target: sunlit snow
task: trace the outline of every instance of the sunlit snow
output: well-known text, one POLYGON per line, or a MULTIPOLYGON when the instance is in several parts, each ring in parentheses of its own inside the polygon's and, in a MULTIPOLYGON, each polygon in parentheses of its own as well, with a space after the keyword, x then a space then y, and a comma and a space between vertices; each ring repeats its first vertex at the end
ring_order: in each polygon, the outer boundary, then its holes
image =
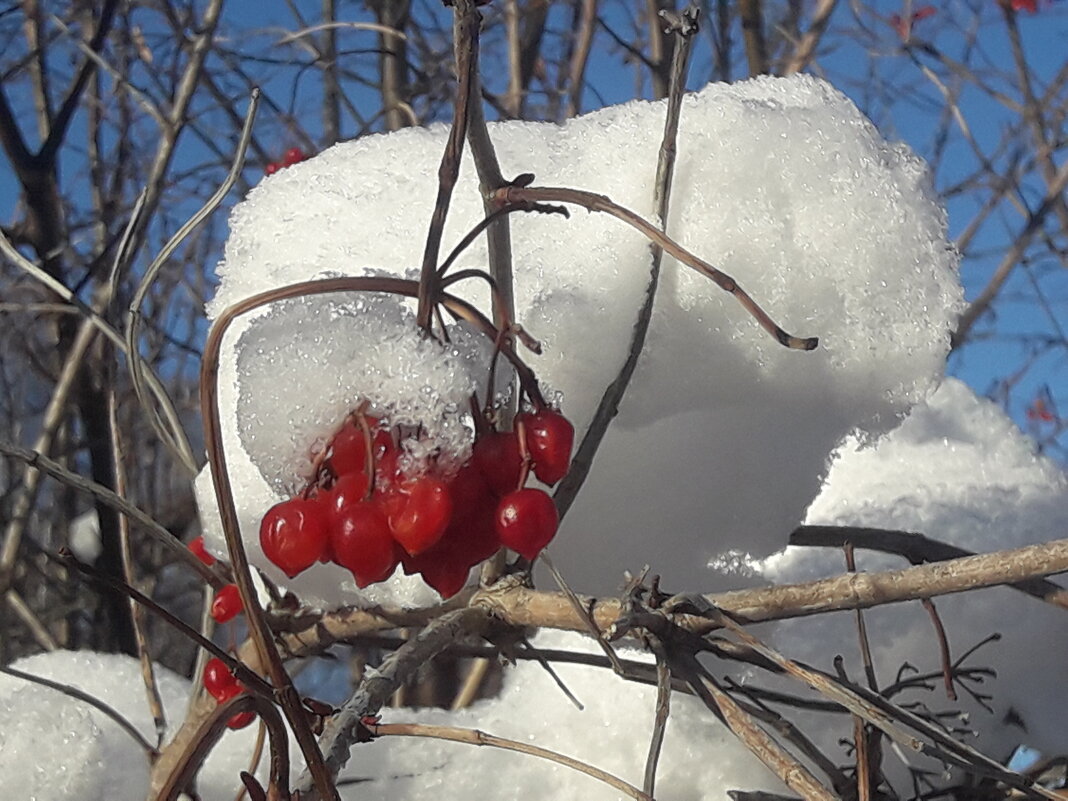
MULTIPOLYGON (((723 550, 740 549, 762 556, 777 550, 818 490, 832 448, 850 431, 883 432, 928 391, 940 375, 960 297, 944 216, 929 187, 923 164, 903 146, 887 144, 844 96, 816 78, 798 77, 709 86, 684 102, 669 232, 682 244, 734 277, 792 334, 821 337, 821 348, 808 354, 784 349, 755 324, 733 298, 690 269, 667 263, 647 347, 629 394, 586 487, 552 547, 569 578, 585 590, 612 590, 626 570, 650 563, 677 587, 712 589, 727 581, 704 565, 723 550)), ((450 356, 400 387, 363 365, 395 360, 402 332, 392 310, 368 320, 339 310, 336 300, 313 299, 248 315, 231 329, 220 373, 222 415, 243 534, 256 562, 278 581, 283 575, 256 557, 258 518, 301 479, 301 468, 359 398, 392 399, 415 413, 420 397, 455 403, 454 389, 469 382, 473 359, 450 356)), ((390 273, 411 276, 420 261, 447 129, 441 126, 346 142, 263 181, 235 211, 212 316, 251 294, 312 277, 390 273)), ((582 432, 623 360, 649 275, 649 243, 614 219, 575 208, 570 220, 540 215, 512 215, 517 317, 544 344, 545 354, 529 361, 543 382, 561 393, 563 410, 582 432)), ((572 186, 600 193, 648 216, 665 105, 637 101, 584 116, 563 126, 512 122, 491 128, 505 174, 535 173, 538 184, 572 186)), ((326 564, 285 583, 311 602, 351 602, 357 598, 344 570, 326 564)), ((474 169, 465 162, 445 227, 446 249, 482 218, 474 169)), ((199 498, 209 520, 209 542, 221 548, 208 479, 201 475, 199 498)), ((426 602, 408 588, 378 587, 369 601, 426 602)), ((486 266, 482 240, 457 262, 457 269, 486 266)), ((470 298, 487 308, 482 286, 472 286, 470 298)))

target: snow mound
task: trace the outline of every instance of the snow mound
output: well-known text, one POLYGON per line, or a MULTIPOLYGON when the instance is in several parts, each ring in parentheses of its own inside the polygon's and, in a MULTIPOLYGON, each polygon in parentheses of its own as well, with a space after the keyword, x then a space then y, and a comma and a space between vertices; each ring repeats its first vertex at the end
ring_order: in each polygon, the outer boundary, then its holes
MULTIPOLYGON (((1068 478, 1055 463, 1034 453, 1033 445, 994 404, 978 398, 958 380, 948 378, 927 404, 917 407, 898 429, 870 448, 853 439, 842 446, 823 490, 810 509, 806 523, 874 527, 916 532, 977 552, 991 552, 1060 538, 1068 529, 1068 478)), ((993 695, 993 714, 970 702, 965 692, 960 703, 949 702, 937 680, 934 691, 919 697, 935 709, 961 708, 970 715, 965 725, 981 735, 975 744, 986 753, 1004 760, 1018 742, 1028 743, 1049 755, 1068 753, 1068 734, 1054 713, 1063 697, 1064 674, 1068 666, 1068 618, 1063 610, 1006 588, 993 588, 935 599, 935 604, 945 626, 954 660, 992 632, 1002 635, 968 660, 968 665, 994 667, 998 676, 973 689, 993 695)), ((878 608, 865 613, 877 674, 883 685, 890 683, 905 661, 925 672, 939 670, 937 641, 928 616, 917 603, 878 608)), ((842 652, 854 677, 862 674, 853 615, 845 613, 779 624, 774 639, 777 646, 792 657, 829 670, 832 656, 842 652)), ((802 581, 843 572, 841 551, 791 547, 765 562, 763 577, 777 583, 802 581)), ((870 571, 908 566, 903 559, 857 550, 858 569, 870 571)))
MULTIPOLYGON (((730 295, 667 258, 649 339, 629 394, 584 491, 554 545, 571 578, 586 590, 601 591, 615 586, 623 570, 651 563, 676 585, 713 590, 720 581, 706 564, 727 549, 744 549, 763 556, 776 550, 816 493, 831 449, 850 431, 877 433, 890 429, 939 377, 961 297, 943 211, 929 188, 924 165, 903 146, 886 144, 846 97, 818 79, 799 76, 708 87, 684 101, 669 233, 692 251, 732 275, 788 332, 821 337, 821 348, 809 354, 786 350, 761 330, 730 295)), ((353 398, 394 391, 374 374, 394 361, 409 375, 406 399, 426 390, 448 407, 480 368, 473 348, 459 346, 429 361, 398 338, 382 344, 386 324, 360 322, 359 300, 335 298, 253 312, 236 322, 224 342, 220 402, 243 535, 257 565, 313 603, 367 602, 424 603, 420 582, 377 587, 373 598, 358 594, 342 569, 318 565, 292 583, 258 557, 257 528, 264 510, 284 496, 353 398)), ((437 126, 346 142, 264 180, 235 211, 211 317, 249 295, 312 277, 343 274, 409 276, 421 261, 447 129, 437 126)), ((540 379, 563 396, 563 410, 582 432, 625 357, 649 275, 650 251, 643 237, 606 215, 574 210, 570 221, 542 215, 512 215, 517 317, 545 346, 544 355, 530 360, 540 379)), ((511 122, 490 128, 505 175, 534 172, 540 185, 565 185, 601 193, 648 217, 665 105, 635 101, 578 118, 562 126, 511 122)), ((465 160, 445 228, 444 252, 482 217, 473 165, 465 160)), ((209 541, 221 550, 209 480, 197 482, 209 541)), ((456 262, 456 269, 485 267, 486 249, 481 240, 456 262)), ((487 310, 484 287, 474 284, 456 291, 487 310)), ((465 432, 452 427, 459 448, 465 432)))

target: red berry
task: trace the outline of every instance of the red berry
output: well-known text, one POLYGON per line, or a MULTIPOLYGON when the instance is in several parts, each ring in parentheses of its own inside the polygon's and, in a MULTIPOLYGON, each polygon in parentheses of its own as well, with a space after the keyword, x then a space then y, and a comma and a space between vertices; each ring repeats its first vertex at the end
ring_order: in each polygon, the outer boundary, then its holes
POLYGON ((203 684, 206 691, 215 698, 217 702, 222 703, 238 695, 243 691, 243 687, 221 659, 214 657, 205 664, 203 675, 203 684))
POLYGON ((522 458, 517 437, 514 432, 503 432, 493 431, 480 437, 473 446, 472 460, 496 494, 501 496, 517 489, 522 466, 522 458))
POLYGON ((414 557, 405 554, 402 559, 405 573, 409 575, 419 573, 425 582, 433 588, 444 598, 453 597, 466 583, 471 567, 449 549, 439 546, 414 557))
POLYGON ((358 587, 363 588, 373 583, 385 580, 392 574, 398 563, 397 547, 384 514, 373 502, 361 501, 348 507, 337 516, 331 531, 331 547, 334 561, 352 572, 358 587))
POLYGON ((495 526, 500 542, 528 559, 533 560, 537 555, 555 536, 559 523, 558 513, 551 497, 540 489, 526 488, 510 493, 501 499, 495 515, 495 526))
POLYGON ((445 534, 434 548, 435 552, 448 548, 470 567, 493 555, 501 546, 494 527, 494 513, 497 503, 492 491, 479 470, 469 463, 463 467, 449 484, 453 505, 453 514, 445 534))
POLYGON ((211 608, 211 615, 216 622, 221 624, 229 621, 242 611, 243 607, 237 584, 227 584, 215 594, 211 608))
POLYGON ((244 728, 251 724, 256 718, 256 713, 251 711, 247 711, 233 715, 228 721, 227 726, 231 729, 236 730, 244 728))
POLYGON ((361 471, 357 473, 348 473, 340 476, 331 489, 323 493, 320 497, 328 513, 335 518, 347 508, 366 499, 369 482, 367 475, 361 471))
POLYGON ((188 548, 204 565, 211 566, 215 564, 216 558, 210 553, 206 549, 203 536, 198 536, 188 544, 188 548))
POLYGON ((538 479, 548 485, 553 485, 567 474, 574 440, 574 427, 561 413, 544 407, 532 413, 525 413, 516 416, 523 421, 525 433, 525 441, 533 462, 533 470, 538 479))
POLYGON ((265 514, 260 527, 260 543, 265 555, 288 576, 292 578, 315 563, 323 555, 328 536, 328 517, 323 503, 317 499, 295 498, 275 505, 265 514))
POLYGON ((269 162, 265 167, 265 174, 269 176, 279 171, 284 165, 274 162, 269 162))
POLYGON ((283 159, 284 166, 290 166, 296 163, 299 163, 307 158, 306 154, 299 147, 294 147, 287 150, 283 159))
POLYGON ((428 475, 399 484, 397 492, 403 500, 388 512, 389 527, 394 538, 409 554, 414 556, 425 551, 441 539, 448 525, 452 514, 453 506, 448 486, 441 480, 428 475))

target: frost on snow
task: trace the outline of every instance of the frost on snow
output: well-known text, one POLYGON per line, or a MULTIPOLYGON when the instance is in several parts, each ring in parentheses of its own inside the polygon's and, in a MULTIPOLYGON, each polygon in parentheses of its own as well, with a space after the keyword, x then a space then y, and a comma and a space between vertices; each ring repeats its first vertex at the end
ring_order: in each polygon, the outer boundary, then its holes
MULTIPOLYGON (((710 590, 722 583, 704 562, 729 549, 764 556, 778 549, 816 493, 833 446, 849 432, 882 433, 929 390, 941 371, 960 294, 942 212, 929 188, 923 164, 903 146, 887 144, 844 96, 817 79, 800 76, 709 87, 684 101, 669 233, 686 247, 736 278, 781 325, 795 335, 821 337, 821 348, 811 353, 788 351, 766 336, 730 296, 692 271, 667 260, 646 351, 588 483, 552 548, 574 584, 588 591, 614 590, 624 570, 652 564, 672 587, 710 590)), ((289 582, 259 555, 256 527, 265 510, 301 481, 302 471, 358 397, 399 403, 408 415, 432 417, 455 405, 482 368, 470 336, 441 354, 427 354, 410 343, 414 329, 396 303, 334 296, 307 299, 246 315, 227 334, 220 376, 224 436, 243 533, 255 564, 312 603, 352 602, 359 598, 346 571, 324 564, 289 582)), ((267 179, 235 210, 211 317, 248 295, 317 276, 386 274, 412 277, 421 259, 446 132, 441 126, 345 142, 267 179)), ((649 275, 649 243, 614 219, 573 208, 571 219, 512 214, 517 319, 545 344, 545 355, 529 360, 542 381, 563 395, 563 409, 581 433, 624 358, 649 275)), ((648 217, 664 104, 635 102, 593 113, 563 125, 508 123, 490 127, 505 175, 534 172, 539 184, 590 189, 648 217)), ((445 252, 483 216, 473 166, 465 161, 443 236, 445 252)), ((432 596, 417 579, 395 580, 365 593, 366 602, 425 603, 432 596)), ((222 550, 209 478, 197 481, 210 544, 222 550)), ((457 269, 486 266, 482 240, 457 262, 457 269)), ((468 297, 487 310, 482 286, 471 286, 468 297)), ((448 422, 442 438, 471 436, 448 422)))

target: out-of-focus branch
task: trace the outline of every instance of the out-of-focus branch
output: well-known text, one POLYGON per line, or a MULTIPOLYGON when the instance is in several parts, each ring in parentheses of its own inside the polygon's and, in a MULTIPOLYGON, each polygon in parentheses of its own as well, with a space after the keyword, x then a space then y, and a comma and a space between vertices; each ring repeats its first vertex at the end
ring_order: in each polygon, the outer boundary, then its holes
POLYGON ((763 8, 761 0, 739 0, 738 11, 742 29, 750 77, 768 73, 769 67, 766 39, 764 29, 763 8))
POLYGON ((783 71, 783 75, 791 75, 803 71, 811 61, 818 45, 827 28, 831 16, 837 4, 837 0, 818 0, 810 26, 798 43, 794 52, 783 71))

